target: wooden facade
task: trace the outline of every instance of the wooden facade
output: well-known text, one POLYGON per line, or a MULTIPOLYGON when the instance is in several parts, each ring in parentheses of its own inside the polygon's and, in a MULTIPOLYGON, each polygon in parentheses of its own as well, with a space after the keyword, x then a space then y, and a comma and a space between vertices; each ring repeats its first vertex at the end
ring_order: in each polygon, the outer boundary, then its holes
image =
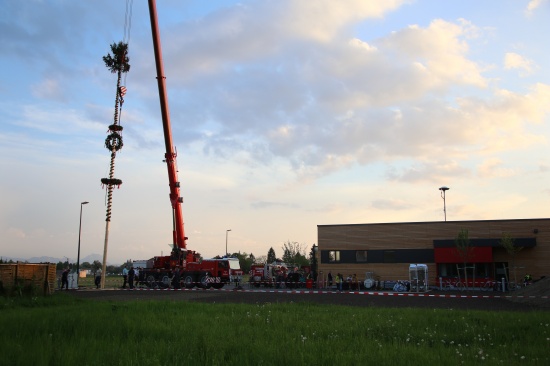
POLYGON ((473 277, 482 282, 491 279, 499 279, 504 276, 513 280, 516 275, 518 280, 529 274, 535 279, 550 275, 550 219, 517 219, 511 220, 455 221, 332 225, 318 225, 318 250, 317 255, 319 276, 325 279, 330 271, 334 277, 338 272, 345 276, 356 274, 361 279, 365 279, 365 272, 373 272, 376 279, 383 281, 407 280, 409 276, 409 264, 421 263, 429 265, 429 285, 438 285, 441 277, 450 277, 465 267, 477 274, 473 277), (472 249, 467 258, 459 259, 454 241, 460 231, 467 230, 472 249), (509 234, 514 240, 514 244, 523 248, 516 255, 511 255, 499 244, 504 233, 509 234))

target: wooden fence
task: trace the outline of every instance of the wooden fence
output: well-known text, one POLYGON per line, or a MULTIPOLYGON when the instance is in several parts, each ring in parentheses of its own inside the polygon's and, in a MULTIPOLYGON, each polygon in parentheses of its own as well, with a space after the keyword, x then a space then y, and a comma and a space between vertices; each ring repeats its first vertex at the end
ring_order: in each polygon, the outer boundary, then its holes
POLYGON ((48 263, 44 264, 38 264, 19 263, 15 264, 0 264, 0 286, 4 291, 11 292, 14 290, 19 289, 24 290, 32 287, 35 291, 39 291, 46 295, 54 294, 56 278, 56 265, 48 263))

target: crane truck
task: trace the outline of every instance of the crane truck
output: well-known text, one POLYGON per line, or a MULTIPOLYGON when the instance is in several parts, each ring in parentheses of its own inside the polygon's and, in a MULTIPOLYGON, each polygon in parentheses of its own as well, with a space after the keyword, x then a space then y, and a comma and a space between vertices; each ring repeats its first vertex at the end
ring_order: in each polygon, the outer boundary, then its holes
POLYGON ((169 256, 156 256, 146 262, 145 266, 140 269, 140 276, 145 280, 145 284, 150 287, 169 287, 172 279, 177 272, 181 281, 176 287, 183 286, 190 289, 196 286, 204 288, 220 288, 235 278, 240 278, 242 274, 238 259, 232 258, 210 259, 202 259, 199 253, 187 249, 187 238, 185 234, 181 204, 183 203, 183 199, 180 195, 180 185, 177 174, 177 153, 173 145, 169 110, 167 96, 160 38, 155 0, 148 0, 151 25, 160 102, 166 153, 164 161, 167 165, 170 191, 170 200, 172 208, 173 224, 172 234, 173 238, 172 250, 169 256))

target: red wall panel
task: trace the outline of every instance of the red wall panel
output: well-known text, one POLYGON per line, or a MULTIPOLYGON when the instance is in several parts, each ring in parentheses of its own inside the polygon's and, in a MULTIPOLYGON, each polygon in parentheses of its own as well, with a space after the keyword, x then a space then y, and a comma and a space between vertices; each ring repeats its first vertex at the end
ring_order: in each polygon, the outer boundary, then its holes
MULTIPOLYGON (((458 251, 457 248, 434 248, 434 253, 435 263, 461 263, 465 261, 458 251)), ((478 263, 493 262, 492 247, 470 247, 470 253, 467 260, 468 263, 478 263)))

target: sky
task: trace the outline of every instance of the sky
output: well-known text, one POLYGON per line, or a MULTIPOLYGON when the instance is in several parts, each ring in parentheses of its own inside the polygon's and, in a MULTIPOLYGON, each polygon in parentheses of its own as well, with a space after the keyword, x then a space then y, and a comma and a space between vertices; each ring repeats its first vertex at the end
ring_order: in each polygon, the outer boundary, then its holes
MULTIPOLYGON (((158 0, 157 7, 174 144, 177 159, 188 248, 208 257, 238 252, 262 256, 272 247, 279 257, 288 240, 310 248, 317 240, 317 225, 442 221, 446 208, 447 221, 537 218, 550 218, 550 50, 548 46, 550 0, 315 0, 158 0), (449 187, 444 201, 438 188, 449 187)), ((116 155, 114 176, 124 182, 113 194, 112 218, 109 230, 107 263, 118 263, 169 254, 172 237, 172 219, 159 100, 148 6, 145 1, 0 0, 0 211, 0 256, 15 258, 44 256, 76 258, 80 233, 81 257, 103 253, 106 227, 106 191, 99 180, 109 176, 110 153, 103 145, 114 114, 116 75, 109 72, 102 60, 114 42, 128 40, 131 70, 122 78, 127 90, 121 116, 124 146, 116 155)))

